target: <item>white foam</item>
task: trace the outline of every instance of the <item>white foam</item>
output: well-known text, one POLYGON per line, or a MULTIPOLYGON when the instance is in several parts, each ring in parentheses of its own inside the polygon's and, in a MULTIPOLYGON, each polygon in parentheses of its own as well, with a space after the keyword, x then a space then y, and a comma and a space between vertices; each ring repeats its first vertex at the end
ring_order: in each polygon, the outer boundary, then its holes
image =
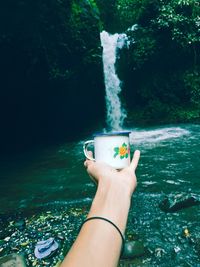
POLYGON ((182 136, 190 134, 191 133, 187 130, 180 127, 166 127, 168 128, 164 128, 153 130, 140 130, 132 131, 130 135, 130 141, 132 144, 143 143, 154 143, 170 139, 178 138, 182 136))

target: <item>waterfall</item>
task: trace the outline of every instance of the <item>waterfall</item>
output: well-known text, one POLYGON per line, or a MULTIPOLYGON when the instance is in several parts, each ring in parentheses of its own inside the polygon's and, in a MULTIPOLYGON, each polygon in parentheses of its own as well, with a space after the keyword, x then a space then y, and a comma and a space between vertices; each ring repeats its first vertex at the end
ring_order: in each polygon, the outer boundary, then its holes
POLYGON ((126 34, 112 34, 114 35, 109 34, 104 30, 100 35, 101 40, 101 44, 103 48, 103 57, 104 77, 106 93, 106 106, 107 114, 106 118, 107 126, 113 130, 120 130, 126 117, 126 110, 122 107, 119 95, 121 91, 121 82, 118 77, 116 73, 115 64, 117 56, 117 51, 122 48, 127 40, 126 34))

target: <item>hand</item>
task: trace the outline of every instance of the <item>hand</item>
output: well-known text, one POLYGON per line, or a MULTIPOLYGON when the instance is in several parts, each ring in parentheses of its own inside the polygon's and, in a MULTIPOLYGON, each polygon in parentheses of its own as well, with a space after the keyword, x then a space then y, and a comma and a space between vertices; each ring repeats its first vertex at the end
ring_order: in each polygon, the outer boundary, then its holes
POLYGON ((84 164, 87 169, 87 171, 91 178, 99 185, 103 187, 107 187, 111 186, 122 187, 127 190, 130 195, 131 196, 136 187, 137 183, 135 172, 136 169, 139 161, 140 155, 140 151, 136 150, 134 154, 133 158, 129 166, 119 171, 110 166, 105 163, 101 162, 95 162, 87 159, 84 163, 84 164))

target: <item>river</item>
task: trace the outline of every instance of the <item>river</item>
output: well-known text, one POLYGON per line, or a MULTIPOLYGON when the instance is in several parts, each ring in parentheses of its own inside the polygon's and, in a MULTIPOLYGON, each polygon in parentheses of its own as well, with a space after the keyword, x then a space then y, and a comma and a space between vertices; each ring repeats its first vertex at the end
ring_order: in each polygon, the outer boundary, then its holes
MULTIPOLYGON (((131 152, 138 148, 141 152, 141 158, 137 172, 138 182, 138 186, 134 196, 129 218, 128 230, 130 228, 138 234, 150 251, 158 254, 155 265, 150 266, 157 266, 159 259, 159 254, 162 260, 158 266, 200 266, 195 264, 199 261, 195 248, 191 245, 188 252, 188 246, 180 241, 182 232, 184 228, 188 228, 194 235, 200 232, 199 222, 200 214, 199 206, 192 207, 173 213, 166 213, 160 210, 158 205, 165 195, 191 192, 200 195, 200 126, 192 124, 182 124, 180 125, 171 125, 156 127, 128 129, 132 131, 130 136, 131 142, 131 152), (184 262, 183 265, 173 265, 174 258, 178 257, 179 263, 184 262), (167 258, 169 261, 169 265, 163 265, 167 258), (174 252, 174 256, 170 256, 172 251, 174 252), (188 265, 184 265, 187 260, 188 265)), ((76 206, 84 202, 90 202, 95 192, 95 187, 88 177, 83 166, 84 157, 82 147, 85 140, 91 139, 92 133, 87 136, 80 136, 79 140, 41 149, 37 149, 15 156, 1 158, 0 171, 1 182, 0 193, 0 206, 1 214, 17 210, 41 207, 55 204, 63 206, 69 203, 76 206)))

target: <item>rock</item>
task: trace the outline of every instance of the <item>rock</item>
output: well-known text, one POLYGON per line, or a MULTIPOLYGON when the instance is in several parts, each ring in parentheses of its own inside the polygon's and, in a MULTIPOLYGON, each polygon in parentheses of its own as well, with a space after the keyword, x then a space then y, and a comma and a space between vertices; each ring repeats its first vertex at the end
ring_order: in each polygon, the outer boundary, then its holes
POLYGON ((28 241, 26 242, 24 242, 20 244, 22 247, 26 247, 29 243, 28 241))
POLYGON ((7 256, 5 256, 0 258, 0 266, 3 267, 26 267, 26 265, 25 260, 23 256, 18 254, 11 254, 7 256))
POLYGON ((17 221, 14 223, 14 227, 20 230, 21 231, 23 231, 26 225, 26 223, 24 219, 22 220, 17 221))
POLYGON ((19 251, 19 248, 15 247, 11 247, 11 249, 14 253, 15 252, 19 251))
POLYGON ((130 259, 134 258, 139 257, 145 254, 145 248, 142 242, 140 241, 129 241, 131 242, 126 242, 125 244, 124 251, 122 257, 122 258, 126 259, 130 259))
MULTIPOLYGON (((4 230, 0 230, 0 240, 4 239, 5 238, 9 235, 8 231, 5 231, 5 228, 4 230)), ((3 228, 2 227, 2 229, 3 229, 3 228)))
POLYGON ((181 249, 179 246, 175 246, 174 248, 174 252, 177 253, 178 253, 182 250, 181 249))
POLYGON ((57 236, 58 239, 62 240, 66 239, 65 238, 63 235, 59 234, 57 236))
MULTIPOLYGON (((30 230, 27 234, 29 238, 34 239, 36 239, 38 235, 38 232, 34 230, 30 230)), ((39 236, 41 235, 40 233, 39 236)))
POLYGON ((4 241, 8 242, 9 241, 11 237, 7 236, 9 237, 4 238, 4 241))
POLYGON ((35 260, 32 264, 32 266, 36 266, 37 264, 37 260, 35 260))
POLYGON ((165 197, 160 203, 159 206, 162 211, 167 212, 175 212, 185 208, 191 207, 200 204, 200 196, 191 193, 189 194, 181 193, 183 194, 175 194, 177 195, 170 194, 170 195, 165 197))
POLYGON ((162 248, 156 248, 155 251, 155 256, 159 258, 161 258, 165 253, 166 255, 166 251, 162 248))
POLYGON ((44 261, 42 261, 42 264, 45 266, 49 265, 49 263, 44 261))

